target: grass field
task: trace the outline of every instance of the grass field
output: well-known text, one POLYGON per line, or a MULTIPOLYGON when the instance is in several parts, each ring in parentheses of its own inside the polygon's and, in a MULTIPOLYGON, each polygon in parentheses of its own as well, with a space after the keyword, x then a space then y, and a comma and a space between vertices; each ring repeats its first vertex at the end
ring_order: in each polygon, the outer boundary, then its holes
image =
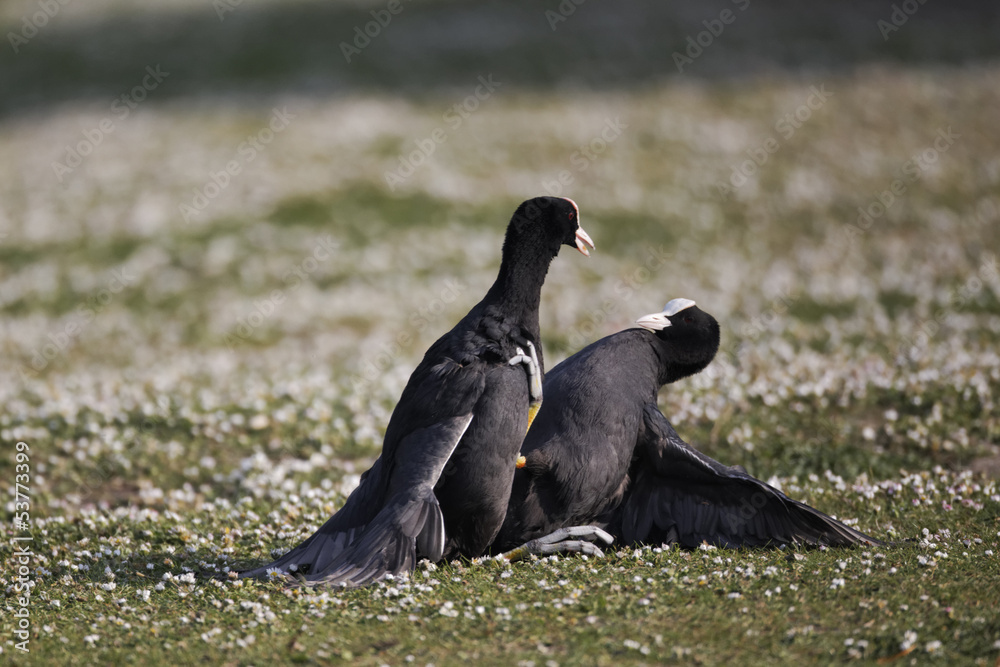
POLYGON ((145 5, 110 0, 62 5, 41 24, 34 1, 0 7, 4 51, 0 64, 0 471, 10 489, 0 564, 3 660, 12 664, 716 664, 873 662, 994 665, 1000 657, 1000 172, 998 16, 986 3, 925 4, 892 31, 891 2, 808 8, 789 2, 646 3, 560 5, 407 3, 360 49, 355 34, 390 4, 174 1, 145 5), (688 442, 877 537, 900 543, 876 549, 743 551, 612 548, 604 559, 553 558, 510 566, 442 563, 362 591, 285 589, 280 583, 207 579, 203 576, 263 563, 307 536, 338 508, 376 455, 394 402, 424 350, 476 303, 495 277, 505 223, 520 200, 542 193, 572 196, 597 247, 589 260, 567 251, 553 263, 542 298, 542 332, 548 366, 679 296, 694 299, 723 324, 721 353, 706 372, 665 389, 660 406, 688 442))

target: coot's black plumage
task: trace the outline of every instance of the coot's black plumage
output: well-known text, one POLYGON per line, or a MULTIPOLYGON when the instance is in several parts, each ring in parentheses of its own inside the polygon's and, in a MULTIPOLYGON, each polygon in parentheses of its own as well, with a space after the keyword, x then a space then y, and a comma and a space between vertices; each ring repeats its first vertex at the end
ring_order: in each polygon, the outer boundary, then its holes
POLYGON ((499 276, 484 298, 451 330, 433 344, 411 376, 389 421, 381 455, 340 510, 306 541, 276 561, 240 576, 261 576, 270 571, 299 573, 309 583, 365 584, 387 575, 410 570, 419 557, 437 561, 444 555, 480 555, 488 547, 502 524, 511 486, 517 452, 529 424, 530 382, 533 373, 540 383, 541 363, 538 309, 541 289, 550 263, 562 245, 574 246, 586 255, 593 244, 579 225, 579 211, 574 201, 543 196, 520 204, 506 230, 499 276), (528 362, 537 351, 537 362, 528 362))
POLYGON ((642 328, 625 330, 596 342, 550 370, 544 382, 545 400, 523 444, 526 466, 517 471, 505 521, 492 549, 498 552, 566 526, 588 523, 605 528, 621 543, 676 543, 691 548, 705 542, 721 546, 747 546, 788 543, 843 545, 878 542, 748 475, 742 468, 724 466, 685 444, 656 406, 659 387, 701 371, 713 358, 719 346, 719 326, 715 319, 687 299, 674 299, 661 312, 639 319, 642 328))

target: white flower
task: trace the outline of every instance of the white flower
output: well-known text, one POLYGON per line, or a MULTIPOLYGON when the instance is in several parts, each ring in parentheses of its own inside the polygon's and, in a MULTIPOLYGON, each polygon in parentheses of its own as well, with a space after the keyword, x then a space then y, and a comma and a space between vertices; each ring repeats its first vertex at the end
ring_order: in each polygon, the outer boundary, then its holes
POLYGON ((458 609, 454 609, 454 603, 451 601, 445 601, 438 611, 440 615, 448 617, 457 617, 459 613, 458 609))
POLYGON ((254 430, 260 430, 266 428, 269 424, 269 419, 267 415, 261 414, 257 414, 252 417, 249 422, 250 428, 254 430))

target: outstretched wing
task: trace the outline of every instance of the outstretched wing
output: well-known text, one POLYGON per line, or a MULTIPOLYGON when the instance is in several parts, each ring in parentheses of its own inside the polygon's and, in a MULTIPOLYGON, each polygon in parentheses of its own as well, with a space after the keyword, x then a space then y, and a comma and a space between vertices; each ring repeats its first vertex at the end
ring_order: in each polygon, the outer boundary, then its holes
POLYGON ((621 509, 621 537, 625 543, 676 543, 692 549, 704 542, 720 546, 734 547, 773 544, 802 544, 836 546, 859 544, 876 545, 880 542, 800 502, 791 499, 775 488, 749 475, 742 468, 725 466, 698 451, 682 440, 654 403, 644 407, 644 425, 636 451, 635 472, 621 509))

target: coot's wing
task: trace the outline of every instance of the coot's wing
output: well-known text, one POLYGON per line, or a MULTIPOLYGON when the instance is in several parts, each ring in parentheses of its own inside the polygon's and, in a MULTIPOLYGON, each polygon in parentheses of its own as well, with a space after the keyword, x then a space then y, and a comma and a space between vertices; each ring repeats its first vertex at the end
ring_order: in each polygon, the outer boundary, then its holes
POLYGON ((725 466, 698 451, 682 440, 654 403, 644 408, 644 427, 637 442, 635 473, 621 510, 621 537, 625 543, 675 543, 692 549, 703 543, 732 547, 772 544, 801 544, 839 546, 858 544, 876 545, 880 542, 800 502, 791 499, 777 489, 747 474, 742 468, 725 466))
POLYGON ((350 545, 373 517, 377 511, 384 493, 384 478, 381 456, 362 477, 361 483, 351 494, 343 506, 314 533, 302 543, 274 561, 251 570, 240 572, 240 578, 265 577, 269 572, 284 573, 297 573, 314 571, 327 565, 350 545))
MULTIPOLYGON (((445 420, 432 427, 418 430, 406 438, 400 452, 416 452, 417 459, 411 468, 400 472, 412 480, 389 498, 378 513, 351 544, 334 558, 309 571, 304 580, 311 584, 342 584, 352 586, 362 586, 386 576, 412 570, 420 557, 435 561, 441 558, 445 543, 444 519, 433 488, 445 463, 474 417, 470 414, 445 420), (428 457, 433 458, 441 453, 440 465, 426 462, 428 457)), ((407 466, 405 460, 398 465, 407 466)))
POLYGON ((391 419, 382 454, 341 509, 307 540, 272 563, 241 573, 241 577, 261 577, 272 571, 305 575, 308 581, 354 582, 355 577, 366 576, 362 584, 385 575, 410 569, 418 556, 438 560, 441 556, 445 540, 442 514, 432 490, 446 463, 474 417, 473 409, 483 391, 485 380, 485 363, 471 358, 464 364, 447 359, 423 371, 419 367, 412 377, 391 419))

